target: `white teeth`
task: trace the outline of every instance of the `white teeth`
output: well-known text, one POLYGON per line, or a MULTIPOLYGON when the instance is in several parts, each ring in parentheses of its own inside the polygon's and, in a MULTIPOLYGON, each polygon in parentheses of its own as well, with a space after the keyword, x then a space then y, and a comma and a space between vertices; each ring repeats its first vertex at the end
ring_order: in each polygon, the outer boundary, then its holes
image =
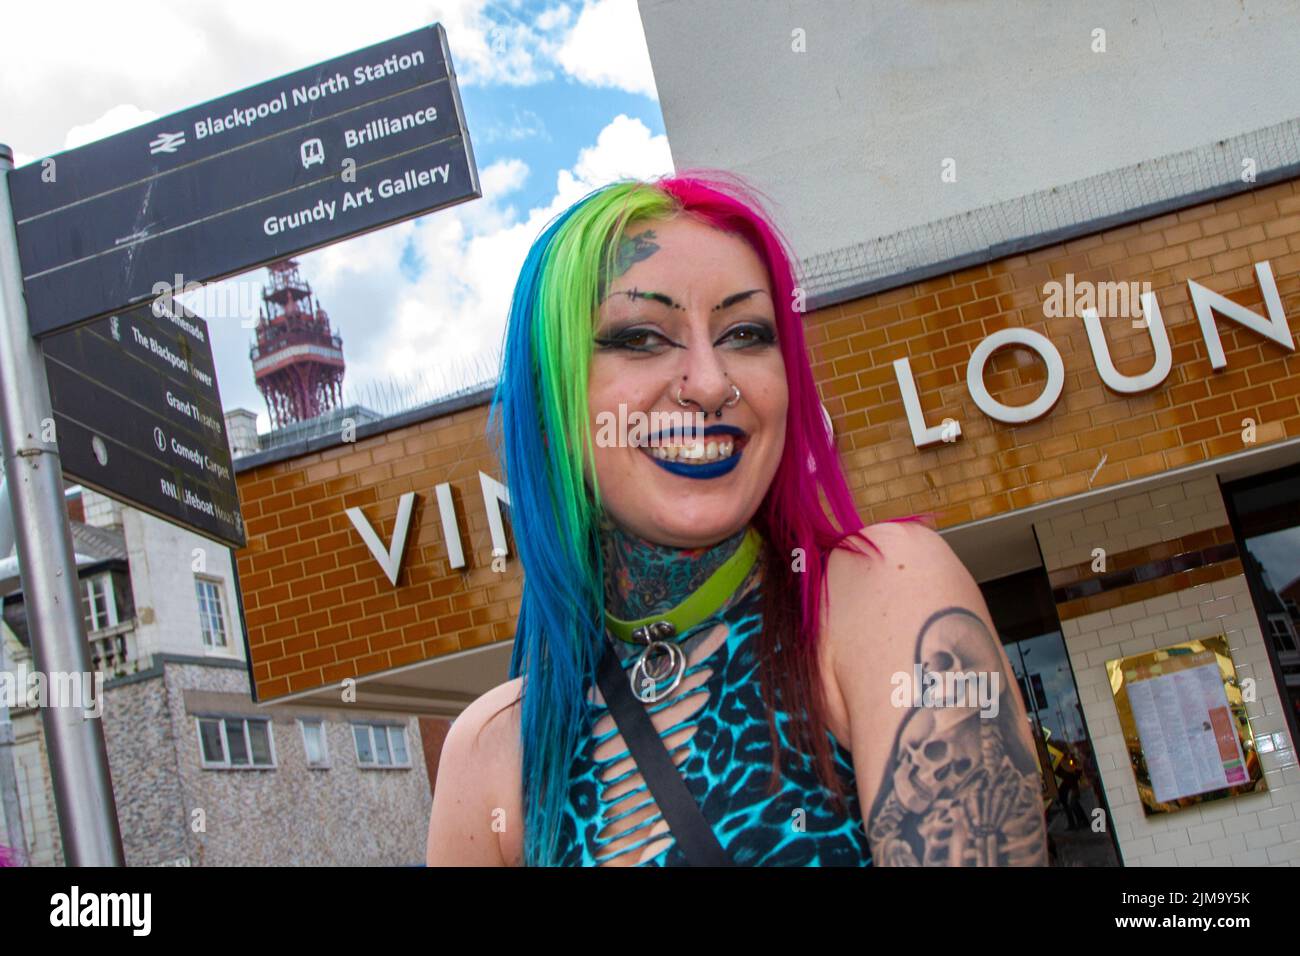
POLYGON ((728 439, 720 441, 697 442, 692 445, 672 445, 650 446, 646 449, 655 459, 690 463, 722 460, 730 457, 736 449, 734 440, 728 439))

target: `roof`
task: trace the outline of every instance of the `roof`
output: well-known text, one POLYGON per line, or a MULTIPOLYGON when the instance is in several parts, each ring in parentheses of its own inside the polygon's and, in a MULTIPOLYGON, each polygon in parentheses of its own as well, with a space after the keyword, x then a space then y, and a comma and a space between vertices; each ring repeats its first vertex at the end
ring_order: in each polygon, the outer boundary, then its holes
MULTIPOLYGON (((358 424, 353 437, 358 441, 372 436, 448 415, 464 409, 489 403, 493 398, 495 383, 478 388, 468 389, 461 393, 440 399, 401 413, 358 424)), ((341 432, 336 430, 279 444, 254 453, 237 457, 233 461, 234 470, 237 474, 283 460, 295 458, 314 452, 345 444, 341 432)))
MULTIPOLYGON (((74 520, 70 522, 76 563, 79 572, 85 568, 101 564, 107 561, 127 561, 127 549, 123 531, 116 527, 98 527, 74 520)), ((21 593, 20 567, 16 553, 0 559, 0 597, 14 596, 21 593)))

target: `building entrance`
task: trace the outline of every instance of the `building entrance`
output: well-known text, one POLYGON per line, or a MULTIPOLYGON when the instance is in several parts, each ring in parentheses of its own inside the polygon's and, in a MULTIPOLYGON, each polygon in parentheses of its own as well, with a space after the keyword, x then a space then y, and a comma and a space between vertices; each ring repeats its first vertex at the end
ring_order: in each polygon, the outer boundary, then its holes
POLYGON ((1043 795, 1046 811, 1051 866, 1121 866, 1101 778, 1078 696, 1077 687, 1045 572, 1039 567, 979 585, 1012 667, 1031 724, 1043 773, 1043 795))

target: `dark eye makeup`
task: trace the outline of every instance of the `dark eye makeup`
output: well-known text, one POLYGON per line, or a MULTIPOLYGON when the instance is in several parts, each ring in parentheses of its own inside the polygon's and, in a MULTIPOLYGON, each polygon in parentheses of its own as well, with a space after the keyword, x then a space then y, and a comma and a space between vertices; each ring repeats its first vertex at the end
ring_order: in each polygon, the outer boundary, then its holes
MULTIPOLYGON (((593 339, 602 350, 654 353, 657 348, 644 344, 647 339, 659 339, 661 343, 677 346, 661 333, 649 328, 631 326, 617 329, 605 336, 598 336, 593 339)), ((728 330, 714 345, 721 344, 730 340, 740 343, 738 349, 747 349, 771 345, 776 341, 775 328, 769 323, 752 322, 735 326, 728 330)))

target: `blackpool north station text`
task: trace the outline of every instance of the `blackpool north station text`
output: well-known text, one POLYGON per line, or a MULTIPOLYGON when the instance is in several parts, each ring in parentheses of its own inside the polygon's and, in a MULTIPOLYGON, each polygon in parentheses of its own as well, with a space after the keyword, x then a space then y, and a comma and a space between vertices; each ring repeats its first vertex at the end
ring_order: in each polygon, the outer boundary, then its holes
POLYGON ((257 120, 286 111, 292 107, 316 102, 328 96, 350 89, 353 84, 360 86, 422 65, 425 61, 425 53, 419 49, 407 54, 395 54, 376 64, 358 66, 353 70, 351 80, 346 73, 337 73, 332 77, 313 84, 304 84, 286 91, 282 90, 276 97, 253 106, 235 109, 223 116, 210 116, 194 122, 195 139, 202 139, 234 129, 253 125, 257 120))

